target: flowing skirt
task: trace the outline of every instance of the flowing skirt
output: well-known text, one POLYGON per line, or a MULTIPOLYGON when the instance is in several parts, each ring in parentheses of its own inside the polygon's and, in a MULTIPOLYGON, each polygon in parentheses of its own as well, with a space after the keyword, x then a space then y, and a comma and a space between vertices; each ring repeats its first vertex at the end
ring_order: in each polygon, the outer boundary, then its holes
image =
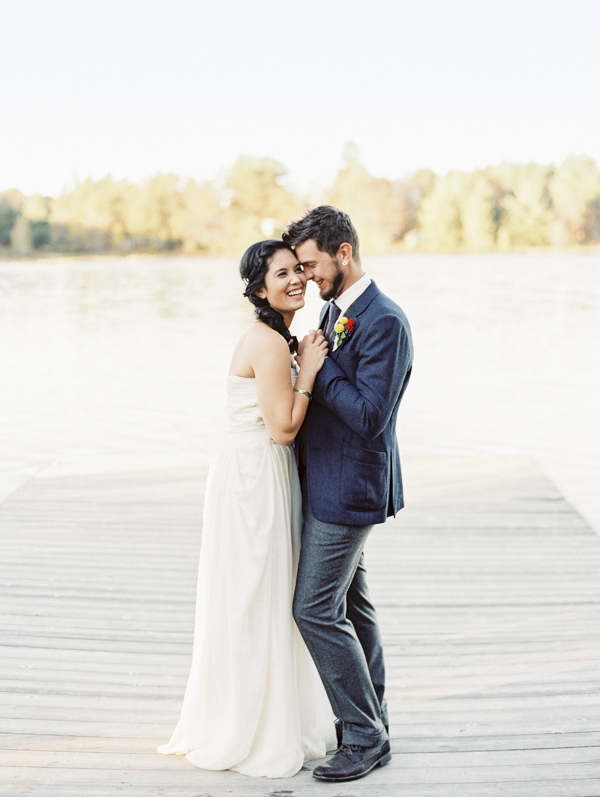
POLYGON ((161 754, 184 754, 193 765, 210 770, 232 769, 251 776, 290 777, 301 768, 304 760, 323 757, 335 744, 334 718, 318 673, 293 620, 291 608, 299 550, 302 518, 300 485, 292 449, 275 443, 263 434, 246 433, 231 435, 209 474, 205 500, 192 663, 180 719, 169 743, 157 749, 161 754))

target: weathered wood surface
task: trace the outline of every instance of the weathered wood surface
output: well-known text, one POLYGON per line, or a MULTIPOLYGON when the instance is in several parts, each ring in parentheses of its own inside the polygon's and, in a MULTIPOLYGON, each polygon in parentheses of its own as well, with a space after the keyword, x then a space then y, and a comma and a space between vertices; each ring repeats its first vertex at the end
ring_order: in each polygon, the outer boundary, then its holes
POLYGON ((166 741, 177 719, 190 661, 204 466, 190 462, 134 462, 48 467, 0 507, 0 796, 89 797, 108 795, 199 797, 326 794, 348 797, 598 797, 600 786, 600 541, 528 458, 509 457, 407 458, 405 467, 409 507, 371 535, 367 555, 372 595, 379 609, 387 656, 393 762, 361 781, 337 786, 315 782, 307 770, 288 780, 249 779, 235 773, 200 771, 181 758, 156 755, 155 746, 166 741))

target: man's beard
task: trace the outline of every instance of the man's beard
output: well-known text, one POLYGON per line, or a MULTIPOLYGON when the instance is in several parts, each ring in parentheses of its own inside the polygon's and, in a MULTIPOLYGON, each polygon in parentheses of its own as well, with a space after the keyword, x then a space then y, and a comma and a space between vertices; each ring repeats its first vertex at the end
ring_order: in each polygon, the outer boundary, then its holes
POLYGON ((336 298, 344 276, 343 272, 339 269, 332 283, 332 287, 325 293, 321 293, 321 300, 327 301, 336 298))

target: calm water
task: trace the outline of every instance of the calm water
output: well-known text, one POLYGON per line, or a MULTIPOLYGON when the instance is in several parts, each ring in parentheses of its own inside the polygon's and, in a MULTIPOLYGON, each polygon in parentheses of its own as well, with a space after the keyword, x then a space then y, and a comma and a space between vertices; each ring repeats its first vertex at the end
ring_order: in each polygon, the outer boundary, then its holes
MULTIPOLYGON (((0 501, 51 459, 117 454, 191 454, 212 457, 224 428, 224 384, 231 350, 242 329, 251 319, 251 309, 243 298, 235 261, 167 258, 0 264, 0 501)), ((412 381, 401 409, 398 429, 403 453, 531 453, 584 515, 600 530, 600 367, 600 255, 540 255, 420 256, 373 258, 364 263, 373 277, 406 311, 413 326, 416 355, 412 381)), ((307 305, 294 322, 297 333, 317 323, 320 301, 310 285, 307 305)))

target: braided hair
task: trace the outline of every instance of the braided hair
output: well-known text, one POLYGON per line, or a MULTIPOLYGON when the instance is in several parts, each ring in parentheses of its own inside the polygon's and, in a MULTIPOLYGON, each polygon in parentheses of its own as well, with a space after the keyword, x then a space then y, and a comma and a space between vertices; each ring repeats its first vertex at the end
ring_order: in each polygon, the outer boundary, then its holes
POLYGON ((255 307, 255 314, 258 319, 282 335, 288 344, 291 353, 296 353, 298 345, 297 337, 292 336, 284 321, 282 314, 270 305, 266 298, 260 298, 255 293, 265 286, 265 278, 272 258, 277 251, 284 249, 292 251, 291 247, 282 241, 273 239, 258 242, 249 247, 244 254, 240 263, 240 274, 246 285, 244 294, 255 307))

